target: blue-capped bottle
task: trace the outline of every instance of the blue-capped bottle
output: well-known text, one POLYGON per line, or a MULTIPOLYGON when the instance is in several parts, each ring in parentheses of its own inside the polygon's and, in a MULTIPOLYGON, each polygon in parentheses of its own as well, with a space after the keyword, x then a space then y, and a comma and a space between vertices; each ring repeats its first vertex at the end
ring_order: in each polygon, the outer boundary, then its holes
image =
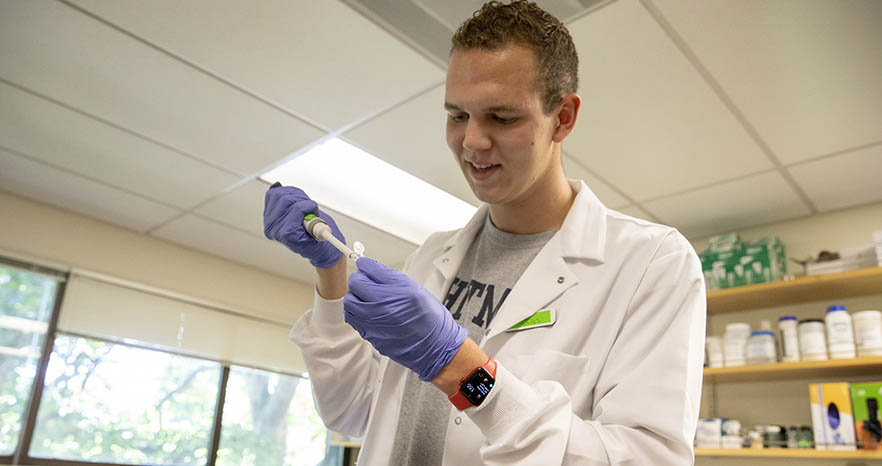
POLYGON ((828 347, 831 359, 843 359, 856 357, 854 337, 851 315, 850 316, 843 305, 834 305, 828 307, 825 320, 828 347))

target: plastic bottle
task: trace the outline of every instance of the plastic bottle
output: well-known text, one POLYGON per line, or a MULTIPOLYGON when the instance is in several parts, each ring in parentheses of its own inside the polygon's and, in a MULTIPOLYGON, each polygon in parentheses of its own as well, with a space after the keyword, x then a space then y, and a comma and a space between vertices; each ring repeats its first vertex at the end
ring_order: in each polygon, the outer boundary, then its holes
POLYGON ((750 334, 750 326, 746 323, 731 323, 726 325, 723 339, 724 341, 724 362, 726 367, 737 366, 742 366, 746 364, 745 350, 747 339, 750 334))
POLYGON ((804 361, 815 361, 828 359, 825 334, 825 324, 823 320, 819 319, 804 319, 799 322, 798 326, 800 350, 800 358, 804 361))
POLYGON ((787 429, 787 448, 792 449, 799 448, 799 427, 795 426, 789 426, 787 429))
POLYGON ((782 357, 782 362, 795 362, 800 360, 799 353, 799 345, 797 325, 797 318, 794 316, 781 316, 778 324, 781 343, 782 357))
POLYGON ((856 354, 853 329, 851 316, 847 312, 844 306, 838 305, 828 307, 825 319, 828 346, 831 358, 836 359, 855 358, 856 354))
POLYGON ((875 310, 867 310, 858 312, 853 315, 853 320, 855 331, 855 337, 858 356, 882 356, 882 312, 875 310))
POLYGON ((719 368, 724 367, 723 345, 721 337, 709 336, 706 339, 706 366, 713 368, 719 368))
POLYGON ((751 333, 747 341, 746 351, 748 364, 767 364, 777 362, 777 355, 774 334, 771 330, 760 330, 751 333))

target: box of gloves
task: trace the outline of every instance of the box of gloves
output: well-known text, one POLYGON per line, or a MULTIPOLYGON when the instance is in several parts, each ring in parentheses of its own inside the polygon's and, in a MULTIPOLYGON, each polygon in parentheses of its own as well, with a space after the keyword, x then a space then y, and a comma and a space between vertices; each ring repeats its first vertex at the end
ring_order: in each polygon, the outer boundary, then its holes
POLYGON ((811 411, 816 449, 821 450, 856 450, 855 426, 851 400, 849 383, 844 382, 809 384, 811 411))
POLYGON ((854 414, 854 422, 857 440, 859 448, 870 450, 882 450, 882 414, 880 414, 880 405, 882 405, 882 381, 866 383, 854 383, 850 385, 852 403, 854 414))
POLYGON ((766 237, 752 242, 744 242, 736 232, 712 237, 708 248, 699 254, 701 260, 703 272, 708 290, 723 289, 746 285, 765 283, 783 279, 787 273, 786 250, 784 244, 775 236, 766 237))

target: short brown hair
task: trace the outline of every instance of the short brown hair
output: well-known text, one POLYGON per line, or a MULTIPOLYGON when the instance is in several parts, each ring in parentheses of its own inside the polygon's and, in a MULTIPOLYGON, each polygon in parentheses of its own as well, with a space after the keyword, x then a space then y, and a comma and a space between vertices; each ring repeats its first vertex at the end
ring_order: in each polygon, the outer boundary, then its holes
POLYGON ((497 1, 491 1, 485 4, 461 25, 452 38, 451 56, 457 50, 479 49, 488 50, 498 50, 513 45, 522 45, 532 50, 536 58, 538 79, 535 85, 542 98, 544 111, 549 114, 565 95, 576 92, 578 87, 578 57, 572 38, 564 25, 556 18, 531 1, 515 0, 508 4, 497 1))

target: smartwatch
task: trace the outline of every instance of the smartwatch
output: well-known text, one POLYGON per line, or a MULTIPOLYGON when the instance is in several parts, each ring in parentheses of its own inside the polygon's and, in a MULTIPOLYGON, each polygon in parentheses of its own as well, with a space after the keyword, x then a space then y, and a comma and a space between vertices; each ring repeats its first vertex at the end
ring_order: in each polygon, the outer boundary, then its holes
POLYGON ((474 406, 478 406, 484 401, 495 384, 496 368, 496 361, 489 357, 487 362, 474 370, 460 381, 459 390, 450 395, 449 399, 457 409, 462 410, 474 406))

